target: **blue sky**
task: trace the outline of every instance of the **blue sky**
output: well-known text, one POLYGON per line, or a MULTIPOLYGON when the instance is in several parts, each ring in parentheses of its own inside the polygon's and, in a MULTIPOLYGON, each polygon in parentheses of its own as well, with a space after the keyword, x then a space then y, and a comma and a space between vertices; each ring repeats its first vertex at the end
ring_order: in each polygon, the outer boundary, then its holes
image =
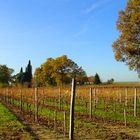
POLYGON ((133 71, 129 71, 128 67, 124 63, 116 62, 112 49, 112 44, 116 39, 120 33, 116 29, 116 23, 118 16, 118 12, 122 9, 124 9, 127 2, 127 0, 59 0, 0 0, 0 64, 7 64, 7 66, 12 67, 15 71, 15 73, 19 71, 21 66, 25 67, 30 59, 32 62, 33 69, 39 66, 49 57, 57 57, 66 54, 69 58, 73 60, 86 71, 88 75, 95 75, 96 71, 100 75, 102 80, 105 81, 108 79, 113 78, 117 81, 138 81, 137 73, 133 71))

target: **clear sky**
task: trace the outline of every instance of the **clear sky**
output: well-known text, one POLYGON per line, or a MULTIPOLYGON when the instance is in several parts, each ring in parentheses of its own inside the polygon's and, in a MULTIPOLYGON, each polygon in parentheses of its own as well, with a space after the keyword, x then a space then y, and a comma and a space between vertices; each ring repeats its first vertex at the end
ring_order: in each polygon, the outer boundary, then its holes
POLYGON ((127 0, 0 0, 0 64, 5 64, 9 67, 13 68, 15 72, 19 72, 22 65, 24 69, 30 58, 33 68, 34 69, 39 66, 49 57, 57 57, 65 54, 74 61, 86 71, 88 75, 95 75, 96 71, 100 75, 102 80, 105 81, 108 79, 113 78, 117 81, 138 81, 137 73, 129 70, 125 64, 120 62, 116 62, 112 49, 112 44, 116 39, 120 33, 116 29, 116 23, 118 16, 118 12, 126 7, 127 0))

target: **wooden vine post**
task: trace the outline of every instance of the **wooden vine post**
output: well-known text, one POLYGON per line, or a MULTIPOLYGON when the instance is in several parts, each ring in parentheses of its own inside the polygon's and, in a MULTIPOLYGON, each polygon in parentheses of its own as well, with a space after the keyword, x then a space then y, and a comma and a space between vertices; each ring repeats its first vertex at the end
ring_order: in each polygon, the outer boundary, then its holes
POLYGON ((128 102, 128 88, 125 88, 125 106, 127 106, 128 102))
POLYGON ((34 107, 35 111, 34 109, 35 113, 35 121, 37 124, 38 120, 38 91, 37 86, 35 86, 35 90, 34 101, 34 107))
POLYGON ((50 124, 50 111, 49 109, 48 116, 48 127, 50 124))
POLYGON ((92 117, 92 88, 90 88, 90 120, 92 117))
POLYGON ((75 93, 76 85, 76 81, 73 77, 72 81, 72 85, 71 94, 71 98, 70 111, 70 120, 69 133, 69 139, 72 140, 74 137, 74 111, 75 97, 75 93))
POLYGON ((54 131, 56 131, 57 123, 57 113, 58 112, 54 111, 54 131))
POLYGON ((135 87, 134 94, 134 115, 136 118, 137 105, 137 89, 135 87))
POLYGON ((9 91, 7 87, 6 94, 6 101, 8 104, 8 97, 9 91))
POLYGON ((22 90, 20 88, 20 109, 22 112, 22 97, 23 99, 22 94, 22 90))
POLYGON ((12 104, 12 100, 13 92, 11 89, 10 98, 10 104, 12 104))
POLYGON ((59 109, 61 109, 61 88, 59 88, 59 109))
POLYGON ((66 133, 66 112, 64 110, 64 127, 63 125, 64 129, 63 127, 64 135, 65 137, 66 133))
POLYGON ((122 93, 120 91, 119 97, 120 96, 119 98, 121 99, 119 101, 121 105, 122 101, 122 93))
POLYGON ((96 88, 94 88, 94 111, 96 108, 96 88))
POLYGON ((127 126, 126 113, 126 109, 124 107, 124 122, 125 128, 127 126))

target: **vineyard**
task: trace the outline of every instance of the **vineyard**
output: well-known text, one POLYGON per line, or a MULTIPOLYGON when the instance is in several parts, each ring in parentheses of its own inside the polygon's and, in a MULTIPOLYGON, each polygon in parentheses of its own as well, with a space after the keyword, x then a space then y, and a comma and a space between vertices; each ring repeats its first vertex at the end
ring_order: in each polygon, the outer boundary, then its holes
MULTIPOLYGON (((122 87, 114 86, 96 86, 92 87, 86 86, 77 86, 75 94, 74 115, 74 139, 84 139, 88 138, 95 139, 112 139, 110 138, 117 139, 119 136, 123 139, 136 139, 140 138, 138 135, 134 136, 128 133, 123 133, 115 132, 110 129, 107 129, 107 126, 117 126, 125 128, 140 129, 140 87, 135 87, 127 86, 129 87, 121 86, 122 87)), ((13 88, 15 87, 7 88, 0 88, 0 99, 2 103, 12 109, 15 109, 19 111, 21 115, 25 117, 25 119, 33 120, 35 123, 39 123, 40 125, 44 125, 67 138, 69 134, 70 118, 70 113, 71 91, 70 85, 65 87, 54 87, 36 88, 38 87, 32 88, 13 88)))

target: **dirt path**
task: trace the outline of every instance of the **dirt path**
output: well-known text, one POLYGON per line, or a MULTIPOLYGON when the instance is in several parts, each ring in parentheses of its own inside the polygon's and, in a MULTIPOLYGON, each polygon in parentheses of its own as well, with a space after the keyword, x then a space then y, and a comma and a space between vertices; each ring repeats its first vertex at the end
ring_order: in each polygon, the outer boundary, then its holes
POLYGON ((128 139, 130 135, 131 136, 135 139, 138 140, 140 140, 140 129, 136 128, 138 129, 134 128, 121 126, 117 125, 119 126, 106 125, 106 128, 111 130, 111 131, 115 133, 119 132, 119 135, 120 133, 123 137, 124 134, 130 134, 125 138, 128 139))
POLYGON ((68 140, 68 139, 63 137, 63 136, 56 133, 57 132, 52 132, 52 131, 42 126, 34 124, 33 125, 32 123, 31 128, 33 132, 34 133, 35 133, 37 138, 40 140, 68 140))

